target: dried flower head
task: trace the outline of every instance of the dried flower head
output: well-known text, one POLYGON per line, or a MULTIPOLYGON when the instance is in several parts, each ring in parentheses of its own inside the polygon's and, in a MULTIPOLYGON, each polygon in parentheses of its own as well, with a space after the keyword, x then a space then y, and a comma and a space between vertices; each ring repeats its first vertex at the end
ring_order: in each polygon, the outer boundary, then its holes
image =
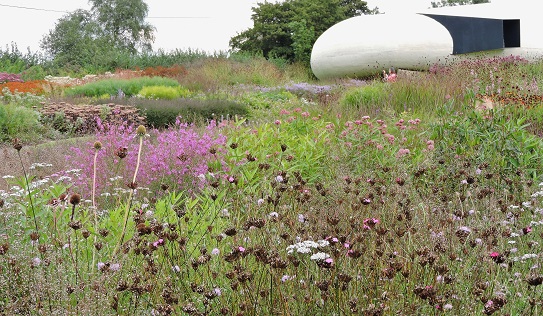
POLYGON ((74 206, 80 203, 81 199, 81 196, 79 194, 75 193, 71 195, 70 200, 69 199, 70 204, 74 205, 74 206))
POLYGON ((102 148, 102 143, 100 141, 96 141, 93 146, 94 149, 98 151, 99 150, 102 148))
POLYGON ((146 130, 145 126, 141 125, 140 124, 136 130, 137 135, 141 137, 141 136, 145 136, 147 131, 146 130))
POLYGON ((22 148, 23 147, 18 138, 15 138, 13 141, 13 148, 17 150, 18 151, 20 151, 22 148))
POLYGON ((115 153, 115 155, 122 159, 126 157, 128 153, 128 148, 126 147, 119 147, 115 153))

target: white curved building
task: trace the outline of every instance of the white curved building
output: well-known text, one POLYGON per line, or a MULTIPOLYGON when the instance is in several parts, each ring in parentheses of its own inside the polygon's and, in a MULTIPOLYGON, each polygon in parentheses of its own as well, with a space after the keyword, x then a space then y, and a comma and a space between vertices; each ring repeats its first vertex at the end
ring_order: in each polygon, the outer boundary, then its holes
POLYGON ((311 67, 316 77, 320 79, 339 77, 359 77, 378 73, 391 67, 414 70, 425 70, 435 64, 445 64, 464 58, 466 53, 485 52, 490 55, 518 55, 532 60, 543 57, 543 36, 538 35, 541 29, 541 23, 536 16, 537 12, 526 8, 526 4, 533 4, 535 9, 535 2, 525 0, 515 4, 501 5, 493 3, 432 9, 417 13, 371 15, 354 17, 343 21, 331 27, 318 38, 313 47, 311 58, 311 67))

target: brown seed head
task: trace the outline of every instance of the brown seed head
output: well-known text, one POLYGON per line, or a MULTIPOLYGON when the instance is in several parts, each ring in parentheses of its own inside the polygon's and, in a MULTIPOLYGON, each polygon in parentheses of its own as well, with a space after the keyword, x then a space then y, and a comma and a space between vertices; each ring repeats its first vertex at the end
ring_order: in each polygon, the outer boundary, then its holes
POLYGON ((22 148, 23 147, 18 138, 15 138, 13 141, 13 148, 17 150, 18 151, 20 151, 22 148))
POLYGON ((70 200, 69 199, 70 204, 74 205, 74 206, 80 203, 81 199, 81 196, 79 194, 75 193, 71 195, 70 200))
POLYGON ((93 146, 94 149, 98 151, 99 150, 102 148, 102 143, 100 141, 96 141, 93 146))

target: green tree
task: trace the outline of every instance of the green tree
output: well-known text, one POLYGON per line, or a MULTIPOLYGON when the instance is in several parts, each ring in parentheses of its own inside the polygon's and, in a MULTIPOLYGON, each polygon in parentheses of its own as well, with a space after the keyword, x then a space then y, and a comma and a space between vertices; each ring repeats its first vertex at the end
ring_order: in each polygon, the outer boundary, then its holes
POLYGON ((114 42, 117 47, 127 49, 132 52, 137 52, 137 49, 151 50, 151 45, 154 40, 154 27, 145 21, 148 11, 148 6, 143 0, 88 0, 92 5, 92 12, 95 19, 101 26, 104 36, 108 37, 114 42))
POLYGON ((433 8, 449 6, 466 5, 471 4, 488 3, 491 1, 489 0, 442 0, 438 2, 431 2, 431 4, 433 8))
POLYGON ((47 33, 41 40, 40 46, 54 63, 75 71, 88 67, 99 68, 114 68, 117 62, 118 56, 122 54, 135 54, 140 50, 145 51, 150 50, 153 39, 154 28, 144 21, 149 7, 141 0, 90 0, 92 7, 91 11, 81 9, 68 14, 59 19, 54 28, 47 33))
POLYGON ((282 58, 292 62, 308 63, 312 46, 318 37, 330 27, 339 22, 351 17, 378 11, 377 9, 369 10, 365 1, 357 0, 288 0, 279 3, 259 2, 257 7, 252 8, 253 27, 231 38, 230 45, 233 51, 246 52, 261 55, 267 58, 282 58))
POLYGON ((54 58, 54 63, 66 65, 68 68, 75 67, 82 67, 91 60, 97 54, 100 47, 109 47, 107 40, 102 35, 101 29, 97 23, 93 19, 91 13, 85 10, 78 10, 63 17, 56 23, 55 28, 45 35, 41 42, 41 47, 49 56, 54 58))

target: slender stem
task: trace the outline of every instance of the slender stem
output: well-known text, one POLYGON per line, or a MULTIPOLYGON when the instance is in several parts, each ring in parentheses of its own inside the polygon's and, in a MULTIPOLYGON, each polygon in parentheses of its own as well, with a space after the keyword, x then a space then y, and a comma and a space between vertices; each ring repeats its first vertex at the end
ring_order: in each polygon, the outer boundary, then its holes
POLYGON ((133 194, 136 188, 136 180, 140 162, 143 143, 143 135, 139 135, 139 146, 137 159, 136 166, 134 174, 131 185, 131 189, 125 211, 123 222, 123 227, 121 235, 115 249, 114 250, 112 256, 114 257, 117 253, 122 243, 123 243, 126 230, 127 223, 128 221, 129 211, 131 207, 133 196, 133 194))
POLYGON ((28 178, 28 176, 24 167, 24 162, 23 164, 22 158, 20 154, 20 150, 17 151, 19 159, 21 163, 22 168, 25 180, 26 186, 31 208, 36 231, 38 234, 38 242, 39 240, 39 230, 37 221, 35 213, 35 210, 30 189, 28 178))
MULTIPOLYGON (((97 239, 97 233, 98 229, 97 220, 97 210, 95 201, 96 187, 96 175, 97 163, 98 149, 96 149, 95 152, 93 164, 93 175, 92 196, 92 206, 94 214, 94 243, 96 243, 97 239)), ((91 247, 93 248, 92 259, 92 265, 91 269, 94 269, 95 265, 96 249, 95 247, 91 247)))

